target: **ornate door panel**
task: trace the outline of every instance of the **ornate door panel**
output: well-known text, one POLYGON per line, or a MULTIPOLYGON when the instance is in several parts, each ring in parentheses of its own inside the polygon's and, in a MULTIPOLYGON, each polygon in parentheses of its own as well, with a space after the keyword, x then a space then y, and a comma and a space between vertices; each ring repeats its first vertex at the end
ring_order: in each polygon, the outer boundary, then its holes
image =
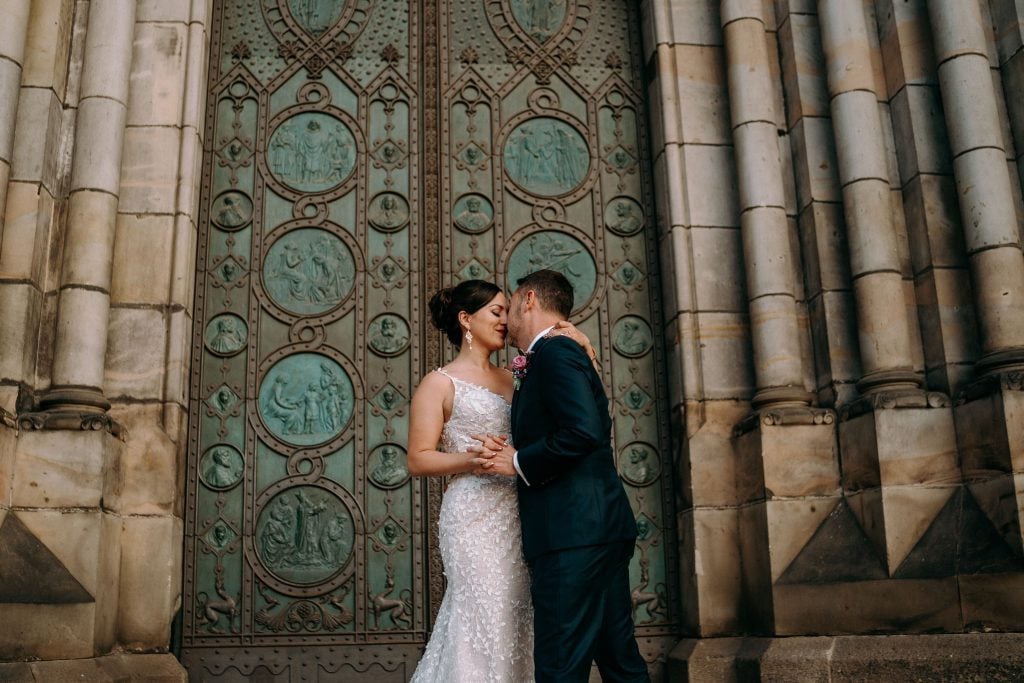
POLYGON ((640 535, 631 570, 637 631, 648 657, 660 656, 676 634, 677 567, 662 348, 660 342, 656 233, 654 226, 636 2, 620 0, 440 0, 441 216, 442 271, 446 279, 493 278, 512 292, 519 277, 543 267, 562 271, 574 285, 576 301, 573 319, 599 347, 615 413, 614 440, 620 472, 636 512, 640 535))
POLYGON ((419 3, 358 0, 235 0, 216 3, 208 97, 203 202, 199 241, 188 482, 182 658, 195 679, 311 680, 406 679, 428 630, 429 611, 425 593, 424 496, 404 469, 408 400, 422 364, 417 289, 421 274, 419 143, 420 82, 419 3))
POLYGON ((615 444, 641 532, 632 578, 639 634, 653 656, 675 630, 675 551, 659 326, 653 227, 634 3, 618 0, 224 0, 215 2, 198 249, 188 465, 182 658, 194 680, 407 680, 419 655, 443 587, 434 534, 440 482, 410 481, 405 465, 408 399, 420 376, 451 353, 425 324, 425 300, 437 286, 464 278, 494 278, 503 285, 538 267, 560 268, 578 287, 575 319, 600 348, 616 414, 615 444))

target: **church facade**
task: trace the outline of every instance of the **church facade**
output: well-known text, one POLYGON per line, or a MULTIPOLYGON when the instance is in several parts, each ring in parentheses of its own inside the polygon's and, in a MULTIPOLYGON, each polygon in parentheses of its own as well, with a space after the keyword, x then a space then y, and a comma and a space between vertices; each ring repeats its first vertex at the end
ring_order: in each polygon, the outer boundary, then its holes
POLYGON ((577 293, 572 319, 596 345, 614 419, 613 444, 640 532, 630 571, 636 635, 656 680, 920 678, 957 672, 998 681, 1024 669, 1024 303, 1024 4, 1013 0, 7 0, 0 8, 0 679, 151 677, 216 681, 409 680, 445 589, 436 532, 444 482, 410 478, 404 462, 409 401, 419 379, 454 355, 428 321, 426 301, 440 287, 479 277, 511 290, 518 277, 543 267, 565 273, 577 293))

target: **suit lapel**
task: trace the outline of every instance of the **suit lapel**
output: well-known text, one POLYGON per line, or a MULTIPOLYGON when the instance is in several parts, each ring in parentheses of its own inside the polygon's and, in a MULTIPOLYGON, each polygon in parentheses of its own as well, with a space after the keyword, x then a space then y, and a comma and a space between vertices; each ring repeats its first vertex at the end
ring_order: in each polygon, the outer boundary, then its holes
MULTIPOLYGON (((511 409, 511 423, 514 433, 518 422, 519 416, 523 409, 523 402, 521 396, 525 390, 527 382, 530 382, 530 371, 528 365, 526 374, 521 381, 519 388, 514 391, 511 409)), ((548 337, 542 337, 534 346, 533 350, 528 357, 532 360, 540 350, 547 342, 548 337)))

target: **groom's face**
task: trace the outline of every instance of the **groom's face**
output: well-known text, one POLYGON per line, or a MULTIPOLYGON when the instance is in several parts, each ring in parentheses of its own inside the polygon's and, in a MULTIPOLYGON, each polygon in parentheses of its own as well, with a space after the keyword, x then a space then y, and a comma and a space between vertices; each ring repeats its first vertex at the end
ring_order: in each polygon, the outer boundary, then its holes
POLYGON ((518 347, 521 343, 520 338, 522 326, 523 298, 522 290, 520 289, 513 293, 510 301, 508 315, 508 335, 510 343, 514 346, 518 347))

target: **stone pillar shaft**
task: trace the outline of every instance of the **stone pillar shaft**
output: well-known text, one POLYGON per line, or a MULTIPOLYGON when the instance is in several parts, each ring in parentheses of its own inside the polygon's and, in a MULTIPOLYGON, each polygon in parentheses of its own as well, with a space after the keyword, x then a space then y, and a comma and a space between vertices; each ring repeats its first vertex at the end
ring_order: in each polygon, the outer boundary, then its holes
POLYGON ((10 174, 16 116, 17 116, 22 71, 30 11, 30 0, 9 0, 0 7, 0 236, 3 232, 7 200, 7 188, 10 174))
POLYGON ((122 150, 133 43, 136 3, 131 0, 93 0, 90 6, 70 186, 68 217, 58 314, 51 389, 41 404, 48 409, 65 406, 105 409, 109 406, 102 394, 102 387, 110 302, 110 286, 122 150))
POLYGON ((737 160, 743 249, 757 389, 754 399, 755 407, 785 403, 809 405, 811 396, 803 387, 803 365, 794 281, 794 261, 785 206, 784 173, 779 150, 772 75, 761 3, 742 0, 722 0, 721 13, 728 67, 728 84, 733 136, 737 160))
POLYGON ((912 345, 898 250, 898 237, 892 214, 885 142, 873 75, 868 29, 862 3, 848 0, 818 0, 823 49, 825 53, 831 112, 834 126, 857 312, 860 352, 864 375, 858 385, 862 392, 875 392, 893 388, 919 387, 921 381, 913 369, 912 345))
POLYGON ((978 365, 981 374, 1024 365, 1024 264, 1010 179, 981 13, 976 0, 928 0, 929 17, 932 25, 941 93, 954 162, 954 172, 981 331, 983 356, 978 365))

